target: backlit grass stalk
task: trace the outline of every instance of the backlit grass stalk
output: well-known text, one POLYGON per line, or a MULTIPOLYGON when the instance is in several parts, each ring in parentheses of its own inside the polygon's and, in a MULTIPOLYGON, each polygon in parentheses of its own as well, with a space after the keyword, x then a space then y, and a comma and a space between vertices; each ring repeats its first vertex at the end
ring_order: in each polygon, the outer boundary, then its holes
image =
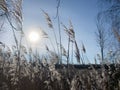
POLYGON ((54 18, 57 18, 58 24, 59 36, 60 49, 60 62, 58 63, 62 64, 62 47, 61 44, 62 46, 61 36, 62 38, 61 33, 61 26, 60 28, 61 24, 60 26, 60 20, 59 9, 61 0, 58 0, 57 7, 56 17, 54 18))
MULTIPOLYGON (((20 31, 22 32, 22 9, 21 11, 22 5, 22 0, 19 0, 15 1, 11 1, 11 7, 15 8, 13 9, 11 9, 9 8, 10 11, 8 13, 8 9, 5 14, 8 21, 12 29, 13 35, 16 45, 17 49, 17 53, 18 52, 16 57, 17 61, 16 72, 15 73, 15 77, 17 77, 19 81, 20 79, 20 74, 21 68, 20 63, 21 49, 22 35, 22 33, 20 34, 21 36, 20 35, 20 40, 19 44, 16 36, 15 31, 15 30, 18 31, 20 31), (19 26, 20 26, 20 30, 19 29, 19 28, 17 28, 13 25, 12 20, 10 16, 11 15, 12 15, 14 20, 16 21, 19 26)), ((17 88, 19 89, 21 87, 18 86, 17 88)), ((20 85, 20 83, 17 84, 20 85)))
POLYGON ((49 27, 50 28, 52 29, 55 39, 56 45, 58 52, 59 55, 59 51, 57 39, 54 27, 53 26, 51 19, 48 14, 49 13, 46 13, 43 9, 42 11, 44 14, 49 27))
POLYGON ((55 40, 58 52, 58 56, 59 54, 59 49, 57 39, 56 34, 54 29, 53 27, 54 37, 55 35, 55 40))
POLYGON ((51 44, 54 51, 56 54, 56 51, 53 43, 51 39, 48 34, 44 31, 42 31, 43 35, 42 37, 45 38, 49 39, 50 43, 51 44))
POLYGON ((55 53, 56 53, 56 51, 52 41, 50 37, 48 38, 53 48, 55 53))
POLYGON ((67 56, 67 65, 69 68, 69 63, 70 59, 69 61, 69 56, 70 44, 70 36, 68 39, 68 45, 67 56))
POLYGON ((80 52, 76 41, 75 42, 75 56, 77 60, 78 63, 82 63, 80 62, 81 58, 80 52))
POLYGON ((73 46, 73 42, 71 48, 71 54, 72 52, 71 57, 71 62, 73 65, 73 48, 74 50, 73 46))
POLYGON ((62 38, 61 33, 60 22, 59 15, 59 11, 58 14, 58 25, 59 33, 59 37, 60 41, 59 39, 60 43, 60 57, 61 61, 60 59, 60 64, 62 64, 62 52, 61 43, 62 45, 61 36, 62 38))
POLYGON ((16 37, 15 31, 16 29, 12 24, 11 19, 10 21, 9 14, 7 13, 5 14, 8 21, 12 29, 14 39, 16 44, 17 49, 18 51, 18 41, 16 37))

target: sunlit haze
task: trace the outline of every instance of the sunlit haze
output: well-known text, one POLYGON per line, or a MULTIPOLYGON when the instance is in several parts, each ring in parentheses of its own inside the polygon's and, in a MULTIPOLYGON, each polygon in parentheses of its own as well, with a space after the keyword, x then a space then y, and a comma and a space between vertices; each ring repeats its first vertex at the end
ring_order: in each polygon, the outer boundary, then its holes
POLYGON ((29 39, 31 43, 34 43, 39 42, 40 36, 39 38, 39 33, 34 31, 33 31, 29 33, 29 39))

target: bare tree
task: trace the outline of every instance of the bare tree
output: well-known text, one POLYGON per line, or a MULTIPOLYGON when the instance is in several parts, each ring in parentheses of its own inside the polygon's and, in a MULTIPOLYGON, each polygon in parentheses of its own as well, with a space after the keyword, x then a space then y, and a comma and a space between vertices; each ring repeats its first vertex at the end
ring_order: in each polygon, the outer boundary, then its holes
MULTIPOLYGON (((116 44, 115 45, 116 49, 120 49, 120 43, 118 39, 118 36, 117 38, 116 36, 116 32, 119 34, 117 36, 120 34, 120 0, 100 0, 104 3, 106 3, 102 5, 108 5, 107 6, 107 8, 104 8, 104 10, 100 12, 99 13, 100 18, 101 16, 102 23, 103 21, 105 25, 106 23, 109 24, 110 30, 109 31, 113 34, 111 34, 113 37, 114 43, 118 43, 116 44)), ((105 6, 101 6, 103 7, 105 6)))
MULTIPOLYGON (((109 38, 107 38, 107 43, 109 44, 105 46, 109 46, 107 47, 108 53, 110 49, 111 51, 112 49, 113 57, 117 57, 115 56, 118 55, 118 53, 117 55, 118 51, 120 56, 120 0, 102 0, 98 2, 102 2, 101 6, 102 4, 101 11, 98 13, 99 17, 99 25, 100 27, 102 22, 103 26, 102 24, 103 28, 105 28, 105 31, 107 27, 108 30, 106 34, 106 36, 107 34, 109 38)), ((118 57, 117 59, 119 59, 118 57)))
POLYGON ((104 59, 104 53, 106 45, 107 40, 105 39, 107 39, 104 27, 103 28, 103 23, 101 22, 99 22, 99 16, 97 19, 97 31, 95 32, 97 40, 98 46, 100 48, 101 58, 103 63, 104 59))

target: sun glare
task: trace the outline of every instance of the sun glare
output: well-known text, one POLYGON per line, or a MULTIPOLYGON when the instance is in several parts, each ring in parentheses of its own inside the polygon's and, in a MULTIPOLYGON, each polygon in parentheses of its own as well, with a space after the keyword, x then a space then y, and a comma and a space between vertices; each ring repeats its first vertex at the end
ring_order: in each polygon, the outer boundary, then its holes
POLYGON ((31 43, 36 43, 40 40, 40 36, 38 32, 32 31, 29 33, 29 39, 31 43))

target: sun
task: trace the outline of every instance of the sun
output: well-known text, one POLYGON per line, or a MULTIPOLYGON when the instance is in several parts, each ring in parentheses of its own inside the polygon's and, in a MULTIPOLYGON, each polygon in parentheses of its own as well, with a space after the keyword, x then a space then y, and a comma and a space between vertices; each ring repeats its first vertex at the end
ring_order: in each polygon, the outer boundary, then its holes
POLYGON ((40 36, 39 32, 33 31, 32 30, 29 34, 29 40, 31 43, 35 43, 39 42, 40 38, 40 36))

